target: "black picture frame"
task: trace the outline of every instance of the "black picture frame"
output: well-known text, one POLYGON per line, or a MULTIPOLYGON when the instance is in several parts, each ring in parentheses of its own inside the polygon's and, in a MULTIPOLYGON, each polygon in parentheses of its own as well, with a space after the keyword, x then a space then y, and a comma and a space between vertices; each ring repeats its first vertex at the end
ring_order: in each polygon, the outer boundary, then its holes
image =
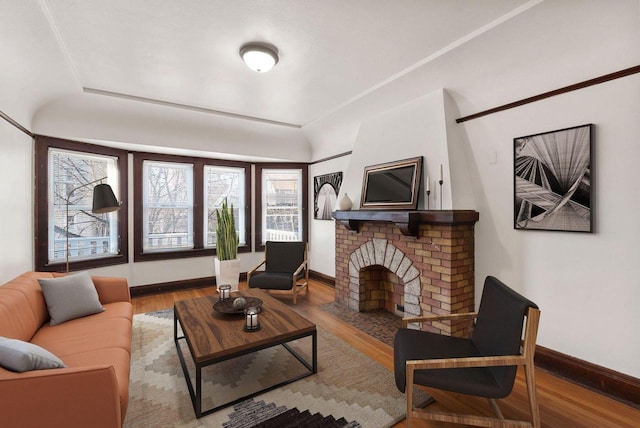
POLYGON ((335 209, 339 192, 342 182, 343 176, 342 172, 336 172, 332 173, 314 177, 314 219, 319 220, 333 220, 332 213, 335 209))
POLYGON ((593 155, 595 127, 592 123, 573 127, 521 137, 514 138, 514 230, 538 230, 593 233, 593 155))
POLYGON ((421 156, 412 158, 365 167, 364 172, 360 207, 364 209, 405 210, 417 210, 422 172, 423 158, 421 156))

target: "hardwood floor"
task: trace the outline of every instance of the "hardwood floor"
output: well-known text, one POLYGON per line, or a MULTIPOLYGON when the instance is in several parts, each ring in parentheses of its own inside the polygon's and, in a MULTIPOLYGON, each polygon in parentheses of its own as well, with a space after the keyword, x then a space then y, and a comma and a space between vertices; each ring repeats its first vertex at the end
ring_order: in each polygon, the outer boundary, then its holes
MULTIPOLYGON (((624 404, 564 380, 539 369, 536 372, 537 393, 543 427, 640 427, 640 410, 624 404)), ((389 369, 392 377, 393 363, 393 349, 350 325, 339 320, 317 307, 334 300, 333 288, 312 280, 310 284, 309 296, 299 298, 296 309, 308 319, 346 341, 351 345, 389 369)), ((458 394, 426 389, 437 400, 432 406, 436 409, 444 411, 473 413, 493 416, 487 400, 458 394)), ((133 298, 134 312, 139 313, 171 308, 175 301, 205 296, 216 292, 212 287, 133 298)), ((498 403, 506 418, 529 420, 529 414, 524 375, 520 370, 512 394, 498 403)), ((453 427, 457 425, 423 421, 419 421, 412 425, 416 428, 431 427, 453 427)), ((280 300, 291 305, 291 299, 283 296, 280 300)), ((405 427, 407 423, 402 421, 393 428, 405 427)), ((246 287, 246 283, 241 283, 240 288, 246 287)))

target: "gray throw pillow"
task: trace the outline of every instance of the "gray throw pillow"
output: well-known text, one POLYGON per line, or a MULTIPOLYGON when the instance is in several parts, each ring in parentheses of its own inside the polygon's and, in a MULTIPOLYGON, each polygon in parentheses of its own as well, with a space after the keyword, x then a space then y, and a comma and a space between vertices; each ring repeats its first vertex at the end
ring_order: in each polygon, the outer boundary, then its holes
POLYGON ((46 279, 38 279, 47 305, 50 318, 50 325, 54 326, 73 319, 97 313, 104 310, 101 304, 96 290, 92 280, 87 272, 83 272, 78 274, 58 278, 46 279))
POLYGON ((15 339, 11 339, 0 337, 0 366, 6 369, 16 372, 23 372, 33 370, 60 368, 66 367, 62 361, 50 352, 39 346, 26 342, 15 339))

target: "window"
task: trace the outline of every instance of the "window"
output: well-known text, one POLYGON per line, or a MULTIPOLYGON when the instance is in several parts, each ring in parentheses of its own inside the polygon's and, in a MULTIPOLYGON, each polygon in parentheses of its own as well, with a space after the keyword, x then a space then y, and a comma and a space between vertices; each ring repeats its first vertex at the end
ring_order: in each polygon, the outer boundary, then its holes
POLYGON ((262 249, 266 241, 307 241, 307 166, 298 164, 262 164, 256 166, 256 177, 257 187, 256 194, 258 199, 256 216, 257 228, 257 236, 256 249, 262 249))
POLYGON ((245 199, 245 170, 241 168, 210 166, 204 166, 204 207, 205 227, 206 233, 204 247, 215 247, 216 243, 216 233, 217 222, 215 210, 221 207, 226 198, 229 205, 233 205, 236 228, 238 229, 240 245, 246 245, 246 239, 245 224, 246 220, 245 199))
POLYGON ((127 262, 126 247, 126 206, 115 212, 100 214, 92 213, 93 187, 101 182, 111 185, 118 200, 126 199, 126 176, 121 172, 126 170, 126 152, 103 147, 46 137, 36 136, 36 270, 64 271, 68 260, 70 270, 83 269, 127 262))
POLYGON ((193 165, 152 161, 143 161, 143 252, 189 249, 194 248, 194 234, 193 213, 194 209, 193 186, 193 165))
POLYGON ((134 236, 135 261, 155 260, 214 255, 216 242, 215 233, 216 224, 215 209, 221 206, 225 198, 233 204, 237 227, 240 234, 240 252, 251 251, 247 243, 251 230, 249 220, 250 207, 248 198, 250 194, 250 164, 238 162, 159 154, 143 153, 134 153, 134 236))

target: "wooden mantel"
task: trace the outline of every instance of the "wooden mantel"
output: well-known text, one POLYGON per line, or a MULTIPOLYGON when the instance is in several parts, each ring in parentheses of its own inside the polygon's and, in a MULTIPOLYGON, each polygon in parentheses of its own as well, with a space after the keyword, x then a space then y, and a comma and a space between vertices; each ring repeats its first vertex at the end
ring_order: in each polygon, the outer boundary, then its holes
POLYGON ((384 210, 355 210, 351 211, 337 211, 333 212, 333 217, 348 229, 359 233, 361 222, 392 222, 398 227, 403 235, 417 237, 419 232, 419 224, 436 224, 447 225, 476 223, 479 218, 479 212, 472 210, 426 210, 406 211, 384 210))

